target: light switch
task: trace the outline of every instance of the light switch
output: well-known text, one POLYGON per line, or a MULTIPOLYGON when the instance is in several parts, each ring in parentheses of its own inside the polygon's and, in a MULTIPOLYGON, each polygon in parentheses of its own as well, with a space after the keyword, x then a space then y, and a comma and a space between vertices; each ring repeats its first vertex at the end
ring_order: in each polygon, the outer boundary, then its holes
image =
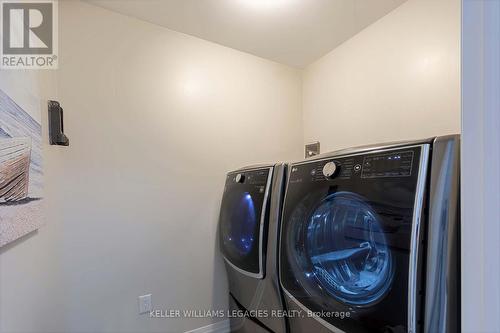
POLYGON ((152 311, 152 303, 151 294, 149 294, 145 295, 139 296, 139 314, 143 314, 152 311))

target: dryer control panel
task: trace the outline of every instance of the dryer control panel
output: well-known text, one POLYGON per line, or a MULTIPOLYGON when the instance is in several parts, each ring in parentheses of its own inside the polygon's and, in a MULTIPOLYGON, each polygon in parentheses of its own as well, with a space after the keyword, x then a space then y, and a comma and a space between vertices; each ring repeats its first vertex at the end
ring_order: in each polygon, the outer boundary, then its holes
POLYGON ((399 152, 394 152, 364 156, 362 170, 362 178, 394 177, 411 176, 414 152, 412 151, 397 151, 399 152))
POLYGON ((414 162, 414 150, 402 149, 375 153, 371 153, 340 157, 334 157, 314 162, 314 161, 302 164, 293 165, 291 169, 290 182, 293 183, 305 181, 326 181, 336 179, 344 179, 359 178, 363 179, 393 177, 407 177, 411 176, 414 162), (333 176, 326 177, 324 168, 330 169, 328 164, 335 165, 336 171, 333 176))

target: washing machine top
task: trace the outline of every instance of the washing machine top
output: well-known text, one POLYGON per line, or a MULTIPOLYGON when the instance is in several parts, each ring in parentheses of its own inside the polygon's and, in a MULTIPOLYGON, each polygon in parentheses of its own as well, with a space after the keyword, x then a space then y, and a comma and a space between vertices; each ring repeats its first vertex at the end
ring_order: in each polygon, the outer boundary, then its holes
POLYGON ((407 145, 399 143, 387 146, 344 151, 291 165, 288 180, 284 205, 280 246, 280 282, 287 296, 304 310, 314 313, 314 318, 330 329, 351 332, 416 331, 419 288, 417 284, 419 247, 421 239, 420 224, 430 144, 425 140, 407 145), (349 313, 348 317, 340 318, 339 313, 349 313))

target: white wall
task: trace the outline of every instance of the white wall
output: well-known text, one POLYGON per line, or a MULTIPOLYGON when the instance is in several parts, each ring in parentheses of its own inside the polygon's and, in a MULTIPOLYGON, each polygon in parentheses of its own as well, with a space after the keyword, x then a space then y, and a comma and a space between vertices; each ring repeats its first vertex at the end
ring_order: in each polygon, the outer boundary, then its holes
MULTIPOLYGON (((62 313, 64 291, 62 287, 62 275, 60 261, 62 249, 60 236, 62 232, 63 222, 59 217, 61 198, 65 195, 57 190, 57 186, 46 185, 44 204, 46 208, 46 220, 49 222, 38 231, 30 234, 0 249, 0 332, 30 332, 37 331, 50 332, 61 331, 64 326, 64 319, 62 313)), ((48 138, 46 110, 47 100, 56 98, 56 71, 34 71, 0 70, 0 87, 25 110, 39 111, 42 115, 42 132, 44 137, 48 138)), ((48 140, 44 140, 44 174, 46 183, 56 180, 58 173, 62 171, 57 161, 58 149, 48 149, 48 140)))
POLYGON ((499 331, 500 323, 500 209, 500 97, 500 1, 463 0, 462 55, 462 173, 462 219, 461 223, 462 239, 462 332, 494 333, 499 331))
MULTIPOLYGON (((225 272, 217 253, 215 239, 219 203, 226 171, 246 164, 299 158, 302 154, 301 95, 300 71, 79 2, 60 1, 60 67, 51 88, 65 109, 65 129, 71 143, 67 148, 45 146, 48 225, 35 234, 1 251, 0 332, 180 332, 209 324, 211 319, 153 319, 138 315, 137 295, 152 293, 154 307, 158 309, 196 309, 225 308, 227 304, 225 272)), ((20 104, 24 98, 16 92, 24 87, 22 72, 0 73, 2 83, 20 104)), ((43 84, 35 85, 34 92, 43 104, 48 94, 36 91, 43 84)))
POLYGON ((303 79, 303 98, 304 138, 306 142, 320 140, 322 152, 342 148, 387 141, 422 138, 434 135, 460 132, 460 73, 459 69, 460 39, 460 0, 410 0, 393 11, 305 69, 303 79))

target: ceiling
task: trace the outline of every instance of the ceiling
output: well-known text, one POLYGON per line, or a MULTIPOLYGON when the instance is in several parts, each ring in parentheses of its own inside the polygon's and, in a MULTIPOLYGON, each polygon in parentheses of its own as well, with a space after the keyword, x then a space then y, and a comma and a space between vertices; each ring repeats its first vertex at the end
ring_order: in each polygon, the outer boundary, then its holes
POLYGON ((88 2, 123 14, 141 19, 176 31, 191 35, 294 67, 302 68, 324 55, 407 0, 146 0, 86 0, 88 2))

